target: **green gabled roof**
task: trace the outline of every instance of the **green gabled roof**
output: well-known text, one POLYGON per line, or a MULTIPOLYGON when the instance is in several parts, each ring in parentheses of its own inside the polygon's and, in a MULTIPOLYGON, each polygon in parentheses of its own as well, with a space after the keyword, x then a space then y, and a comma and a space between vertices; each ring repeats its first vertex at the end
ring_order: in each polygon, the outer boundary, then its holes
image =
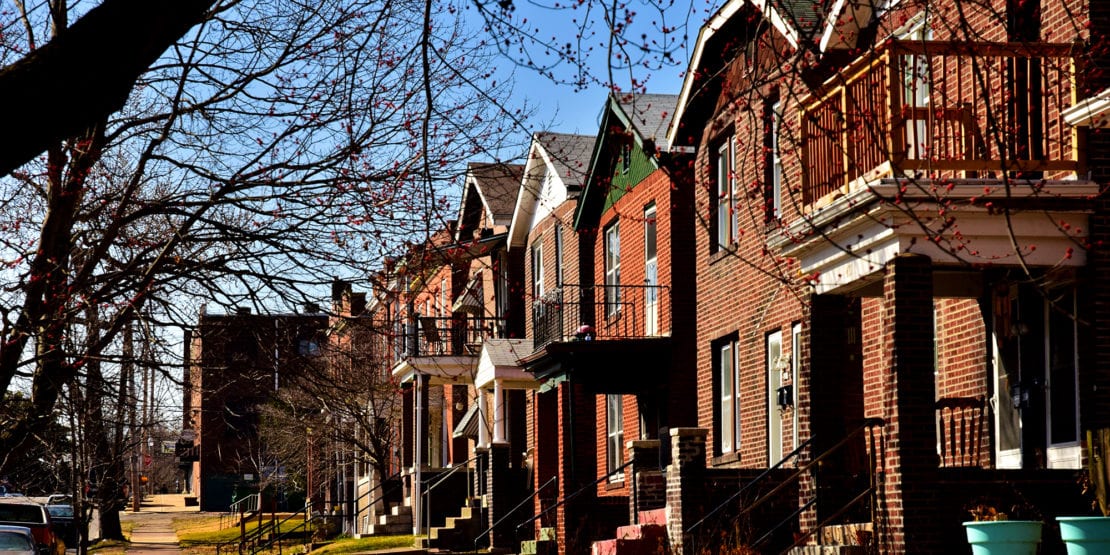
POLYGON ((660 94, 634 94, 622 95, 610 94, 607 99, 600 127, 591 157, 589 172, 574 220, 574 229, 580 229, 596 225, 603 212, 627 191, 610 191, 611 180, 615 169, 615 158, 611 155, 610 144, 615 139, 610 130, 617 127, 631 134, 634 147, 631 152, 634 162, 640 162, 638 171, 631 171, 634 181, 629 184, 628 191, 660 165, 652 154, 645 152, 645 141, 660 151, 668 151, 666 133, 678 99, 678 95, 660 94))

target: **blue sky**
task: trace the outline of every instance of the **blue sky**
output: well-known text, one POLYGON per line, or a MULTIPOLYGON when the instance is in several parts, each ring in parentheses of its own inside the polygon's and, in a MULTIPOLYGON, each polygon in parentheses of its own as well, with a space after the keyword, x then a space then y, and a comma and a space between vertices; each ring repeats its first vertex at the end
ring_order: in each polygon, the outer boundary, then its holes
MULTIPOLYGON (((513 0, 513 18, 519 29, 523 28, 532 42, 523 46, 515 42, 505 48, 507 54, 519 60, 523 56, 531 56, 538 66, 546 65, 549 76, 524 66, 515 66, 508 56, 500 58, 498 69, 506 73, 512 70, 516 96, 525 98, 536 107, 535 122, 547 130, 592 135, 598 132, 599 116, 609 89, 603 84, 612 77, 623 90, 629 90, 631 81, 647 82, 646 93, 677 94, 681 86, 684 71, 701 25, 717 8, 718 0, 679 0, 674 3, 650 0, 624 0, 625 4, 617 4, 618 22, 628 25, 621 35, 637 43, 628 49, 632 56, 644 56, 630 64, 621 59, 611 64, 609 28, 601 12, 602 8, 613 9, 614 3, 593 5, 592 0, 568 1, 513 0), (554 81, 576 79, 576 68, 552 54, 544 45, 571 45, 574 53, 590 49, 585 65, 589 81, 582 86, 559 84, 554 81), (666 61, 654 54, 645 55, 638 45, 645 41, 653 48, 666 41, 672 58, 666 61)), ((474 11, 468 10, 470 19, 481 24, 474 11)))

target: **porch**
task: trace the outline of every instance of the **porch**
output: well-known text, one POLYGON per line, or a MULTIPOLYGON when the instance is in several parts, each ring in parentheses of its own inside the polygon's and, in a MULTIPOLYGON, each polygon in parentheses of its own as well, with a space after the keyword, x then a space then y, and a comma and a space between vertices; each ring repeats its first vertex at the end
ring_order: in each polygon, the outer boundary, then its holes
POLYGON ((1075 80, 1079 72, 1079 45, 1063 43, 999 43, 892 40, 860 58, 802 101, 800 139, 802 166, 801 204, 808 213, 883 177, 921 177, 937 180, 1011 177, 1069 179, 1082 172, 1079 137, 1060 115, 1075 102, 1075 80))

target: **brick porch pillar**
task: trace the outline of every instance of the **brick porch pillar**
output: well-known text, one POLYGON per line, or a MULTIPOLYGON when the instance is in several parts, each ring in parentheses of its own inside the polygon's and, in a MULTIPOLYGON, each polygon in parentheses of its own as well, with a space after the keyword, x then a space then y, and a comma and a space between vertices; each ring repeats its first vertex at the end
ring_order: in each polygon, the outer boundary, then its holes
MULTIPOLYGON (((487 450, 488 464, 486 474, 486 510, 488 514, 488 526, 491 526, 503 518, 511 508, 510 500, 516 497, 511 490, 510 455, 510 445, 506 443, 492 443, 487 450)), ((490 547, 510 547, 514 539, 513 523, 507 520, 491 530, 489 537, 490 547)))
POLYGON ((666 505, 666 484, 663 473, 658 466, 659 457, 660 441, 656 440, 636 440, 627 442, 627 452, 631 465, 631 476, 634 477, 633 488, 629 496, 629 523, 637 523, 637 513, 642 511, 661 508, 666 505))
POLYGON ((879 518, 886 526, 880 532, 880 545, 891 552, 934 553, 939 550, 935 489, 937 462, 935 425, 934 326, 932 264, 927 256, 910 254, 897 257, 887 265, 884 280, 884 336, 887 352, 888 380, 881 394, 886 424, 885 490, 880 497, 886 501, 879 518))
POLYGON ((706 442, 707 430, 702 428, 671 428, 672 464, 667 468, 666 479, 666 499, 668 536, 671 543, 670 554, 675 555, 692 555, 696 552, 694 544, 684 531, 703 517, 705 509, 706 442))

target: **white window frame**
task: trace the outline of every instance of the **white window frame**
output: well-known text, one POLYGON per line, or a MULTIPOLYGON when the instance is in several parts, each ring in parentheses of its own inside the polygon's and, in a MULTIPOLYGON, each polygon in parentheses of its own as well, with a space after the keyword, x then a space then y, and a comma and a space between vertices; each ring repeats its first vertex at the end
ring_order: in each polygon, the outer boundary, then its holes
POLYGON ((625 463, 623 446, 624 440, 623 411, 623 397, 619 394, 607 394, 606 399, 606 425, 607 447, 607 472, 612 474, 609 479, 610 482, 620 482, 624 480, 624 471, 613 473, 625 463))
POLYGON ((717 248, 728 248, 736 239, 736 233, 738 226, 738 216, 735 206, 735 143, 734 136, 730 134, 717 146, 716 159, 717 226, 716 233, 717 248))
POLYGON ((1052 420, 1056 412, 1053 407, 1054 388, 1052 366, 1052 335, 1058 332, 1057 327, 1052 324, 1053 311, 1065 310, 1074 316, 1078 307, 1076 290, 1071 288, 1070 306, 1054 308, 1050 299, 1044 299, 1045 358, 1044 362, 1045 398, 1045 407, 1046 419, 1045 426, 1046 462, 1049 469, 1081 469, 1081 445, 1082 441, 1079 408, 1078 371, 1079 359, 1078 328, 1074 319, 1070 320, 1071 351, 1072 385, 1072 407, 1074 411, 1073 420, 1075 424, 1073 441, 1054 442, 1052 435, 1054 426, 1052 420))
POLYGON ((802 350, 801 346, 802 340, 802 326, 800 322, 792 324, 791 333, 791 374, 790 378, 792 410, 792 434, 790 446, 792 451, 798 448, 800 435, 799 431, 798 390, 799 378, 801 370, 802 350))
POLYGON ((645 261, 644 272, 645 278, 644 282, 645 288, 644 296, 645 302, 644 312, 645 316, 645 336, 654 336, 659 333, 659 310, 658 269, 658 240, 657 209, 654 201, 644 208, 644 257, 645 261), (654 251, 649 251, 649 243, 654 251))
POLYGON ((534 300, 538 301, 542 299, 545 293, 544 282, 543 250, 542 245, 542 237, 533 243, 530 250, 532 259, 531 264, 533 276, 532 291, 534 300))
POLYGON ((737 362, 737 342, 734 338, 723 342, 714 344, 714 356, 718 362, 716 366, 718 385, 718 405, 719 417, 718 428, 719 438, 718 443, 721 456, 738 450, 741 432, 738 404, 739 400, 738 390, 739 386, 737 362))
POLYGON ((620 257, 620 238, 619 221, 615 221, 604 229, 604 237, 605 289, 604 294, 606 317, 614 317, 620 314, 621 308, 620 257))
POLYGON ((771 112, 772 123, 771 128, 771 154, 772 172, 770 217, 776 220, 782 217, 782 187, 783 167, 780 147, 782 115, 782 101, 777 101, 772 105, 771 112))
POLYGON ((782 415, 778 406, 777 391, 783 382, 782 372, 783 368, 781 364, 783 353, 783 334, 781 330, 777 330, 765 335, 765 357, 767 377, 767 429, 768 463, 769 467, 781 461, 784 453, 783 442, 782 415))
POLYGON ((555 223, 554 230, 555 266, 556 277, 555 288, 561 288, 564 282, 563 277, 563 242, 562 237, 563 231, 561 223, 555 223))

